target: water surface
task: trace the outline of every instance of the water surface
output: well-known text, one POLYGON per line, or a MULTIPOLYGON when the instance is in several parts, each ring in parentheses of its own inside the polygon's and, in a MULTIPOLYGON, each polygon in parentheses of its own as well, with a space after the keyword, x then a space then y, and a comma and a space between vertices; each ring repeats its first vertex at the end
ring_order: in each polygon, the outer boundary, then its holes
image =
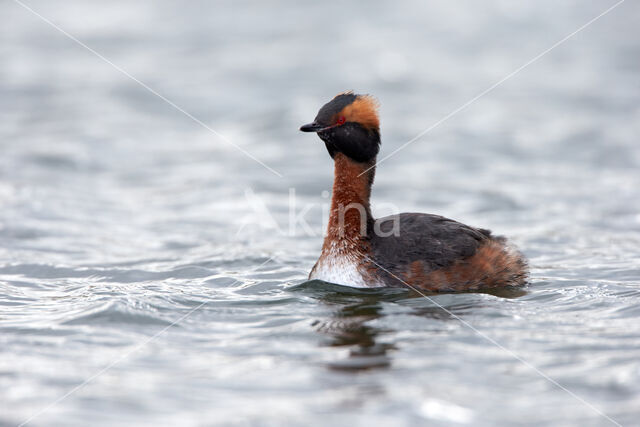
POLYGON ((638 425, 640 402, 640 112, 638 4, 627 1, 383 163, 377 171, 373 213, 386 216, 392 208, 439 214, 510 236, 531 261, 531 284, 523 290, 424 297, 402 290, 357 290, 304 280, 319 253, 332 174, 330 159, 317 137, 297 132, 333 94, 348 89, 375 94, 382 102, 382 157, 388 154, 614 4, 609 2, 447 2, 344 3, 116 1, 55 3, 33 0, 29 6, 279 173, 279 177, 12 1, 0 2, 0 308, 0 425, 122 425, 594 425, 613 425, 600 411, 622 425, 638 425), (289 220, 311 205, 304 216, 309 228, 289 220))

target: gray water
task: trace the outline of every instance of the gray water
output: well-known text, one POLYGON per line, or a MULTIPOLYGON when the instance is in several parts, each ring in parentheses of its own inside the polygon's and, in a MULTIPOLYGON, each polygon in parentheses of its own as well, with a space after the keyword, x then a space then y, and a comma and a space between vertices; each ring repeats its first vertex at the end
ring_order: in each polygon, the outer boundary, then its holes
POLYGON ((28 1, 35 11, 115 64, 108 64, 12 0, 2 0, 0 10, 0 425, 82 426, 87 425, 528 425, 640 425, 640 39, 638 2, 626 1, 380 164, 373 193, 373 214, 387 215, 390 209, 437 213, 511 237, 531 262, 531 280, 527 288, 496 293, 442 294, 428 299, 403 291, 362 291, 304 280, 320 252, 332 163, 318 138, 298 131, 332 95, 347 89, 373 94, 381 100, 383 158, 613 5, 607 1, 462 1, 335 3, 320 2, 28 1), (226 138, 220 138, 115 68, 120 68, 226 138), (289 220, 305 209, 308 228, 289 220), (276 171, 281 178, 239 150, 237 146, 276 171))

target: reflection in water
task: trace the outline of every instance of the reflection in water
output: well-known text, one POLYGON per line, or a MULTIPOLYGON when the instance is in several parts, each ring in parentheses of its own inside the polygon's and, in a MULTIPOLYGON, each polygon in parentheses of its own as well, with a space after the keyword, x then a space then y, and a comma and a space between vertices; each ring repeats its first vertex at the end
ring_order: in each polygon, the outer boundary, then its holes
POLYGON ((382 307, 379 301, 364 301, 359 303, 346 305, 337 310, 330 320, 323 322, 317 321, 315 325, 318 331, 330 336, 329 345, 337 347, 344 346, 350 346, 349 357, 345 360, 336 361, 328 363, 331 369, 350 371, 356 371, 377 368, 385 368, 390 366, 391 360, 388 351, 394 349, 394 345, 375 341, 384 333, 393 332, 368 325, 367 323, 382 316, 382 307))
MULTIPOLYGON (((423 294, 406 289, 389 288, 379 289, 365 289, 351 288, 313 280, 291 288, 309 292, 326 304, 337 307, 331 318, 323 321, 317 319, 313 324, 317 331, 329 337, 328 346, 337 347, 350 347, 348 358, 327 364, 330 369, 346 371, 358 371, 391 367, 391 350, 397 349, 393 343, 380 342, 381 336, 392 334, 394 330, 371 326, 370 322, 384 316, 382 303, 424 298, 423 294)), ((414 307, 412 313, 417 316, 445 321, 456 320, 456 312, 462 314, 471 308, 478 307, 478 302, 470 302, 464 298, 465 293, 448 295, 461 297, 456 304, 446 303, 444 308, 436 304, 429 298, 425 298, 426 306, 414 307)), ((503 298, 517 298, 528 294, 524 288, 503 288, 495 290, 480 292, 503 298)), ((427 297, 434 296, 439 294, 428 294, 427 297)))
POLYGON ((304 292, 335 308, 331 318, 324 320, 317 320, 313 324, 317 331, 329 337, 327 345, 334 347, 350 347, 349 355, 347 359, 329 363, 328 367, 335 370, 356 371, 389 367, 391 363, 389 351, 395 348, 393 344, 380 342, 381 336, 395 331, 372 326, 368 323, 382 317, 383 302, 403 299, 409 295, 409 291, 405 289, 390 288, 380 289, 363 289, 346 287, 316 280, 312 280, 290 288, 290 290, 304 292))

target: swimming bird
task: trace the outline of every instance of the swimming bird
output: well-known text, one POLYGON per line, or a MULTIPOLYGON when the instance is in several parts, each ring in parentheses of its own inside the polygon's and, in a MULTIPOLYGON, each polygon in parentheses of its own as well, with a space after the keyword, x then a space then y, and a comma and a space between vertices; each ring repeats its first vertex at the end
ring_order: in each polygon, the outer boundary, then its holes
POLYGON ((527 265, 525 258, 503 237, 493 235, 489 230, 472 227, 438 215, 418 213, 404 213, 376 219, 371 215, 370 198, 375 173, 376 159, 381 145, 377 100, 371 96, 346 92, 337 95, 320 109, 314 121, 299 128, 304 132, 315 132, 324 143, 334 162, 334 180, 328 226, 320 257, 310 272, 309 278, 352 287, 409 287, 432 292, 462 291, 522 285, 526 283, 527 265))

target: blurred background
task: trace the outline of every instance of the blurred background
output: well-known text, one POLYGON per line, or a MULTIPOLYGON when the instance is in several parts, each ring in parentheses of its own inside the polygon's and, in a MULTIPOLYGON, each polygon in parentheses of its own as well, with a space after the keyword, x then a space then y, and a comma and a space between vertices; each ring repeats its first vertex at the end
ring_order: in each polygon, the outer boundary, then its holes
POLYGON ((626 0, 524 68, 520 68, 615 5, 615 1, 403 1, 399 2, 189 1, 84 1, 0 0, 0 425, 116 425, 315 425, 417 425, 597 425, 637 423, 640 416, 640 89, 640 5, 626 0), (578 400, 421 297, 302 285, 322 245, 323 211, 333 174, 331 160, 319 138, 298 132, 333 95, 348 89, 377 96, 381 103, 382 158, 446 117, 445 121, 379 165, 373 195, 373 214, 384 215, 390 203, 402 211, 432 212, 508 235, 531 260, 532 284, 520 294, 438 295, 435 300, 590 403, 578 400), (305 209, 310 230, 291 232, 291 216, 305 209), (518 69, 517 73, 453 115, 447 116, 518 69))

